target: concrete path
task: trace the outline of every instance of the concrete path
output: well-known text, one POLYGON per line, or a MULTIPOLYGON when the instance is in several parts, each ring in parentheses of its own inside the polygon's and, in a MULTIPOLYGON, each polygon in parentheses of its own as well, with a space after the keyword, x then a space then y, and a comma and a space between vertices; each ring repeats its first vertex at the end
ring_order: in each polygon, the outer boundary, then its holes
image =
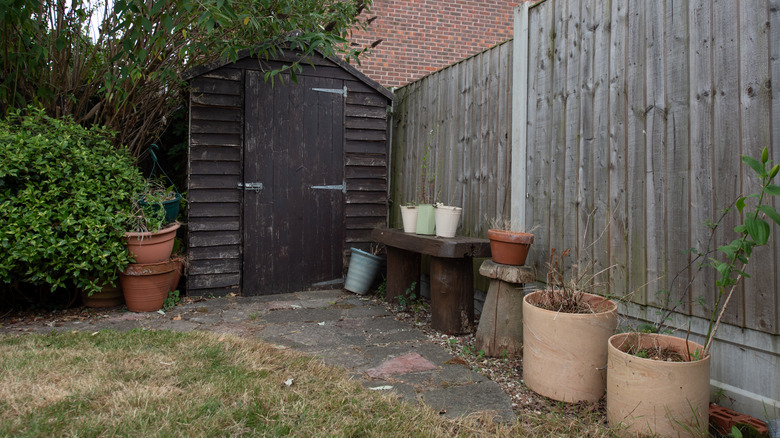
POLYGON ((304 292, 258 297, 234 297, 214 298, 180 306, 164 315, 157 313, 133 313, 118 309, 100 312, 108 317, 69 321, 51 321, 1 326, 0 333, 44 332, 74 330, 92 331, 106 329, 125 331, 137 328, 183 331, 202 330, 258 338, 284 348, 289 348, 320 357, 325 363, 345 368, 367 388, 394 392, 409 403, 423 403, 446 416, 453 417, 480 411, 491 411, 508 420, 515 419, 510 399, 497 384, 472 371, 442 347, 429 340, 427 335, 406 322, 399 321, 382 306, 372 301, 341 290, 304 292))

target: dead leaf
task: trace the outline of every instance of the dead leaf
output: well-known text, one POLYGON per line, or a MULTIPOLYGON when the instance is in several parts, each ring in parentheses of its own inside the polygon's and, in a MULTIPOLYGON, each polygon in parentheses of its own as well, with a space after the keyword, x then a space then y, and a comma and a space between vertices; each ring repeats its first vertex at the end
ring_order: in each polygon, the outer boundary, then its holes
POLYGON ((178 321, 182 319, 181 315, 178 315, 173 318, 174 321, 178 321))

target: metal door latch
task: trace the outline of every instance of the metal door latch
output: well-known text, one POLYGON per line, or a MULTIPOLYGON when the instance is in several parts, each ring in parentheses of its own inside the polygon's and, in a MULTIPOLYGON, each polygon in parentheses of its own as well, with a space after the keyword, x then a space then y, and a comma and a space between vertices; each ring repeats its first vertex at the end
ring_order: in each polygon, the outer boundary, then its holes
POLYGON ((263 182, 245 183, 238 182, 237 186, 239 189, 255 191, 256 192, 263 190, 263 182))

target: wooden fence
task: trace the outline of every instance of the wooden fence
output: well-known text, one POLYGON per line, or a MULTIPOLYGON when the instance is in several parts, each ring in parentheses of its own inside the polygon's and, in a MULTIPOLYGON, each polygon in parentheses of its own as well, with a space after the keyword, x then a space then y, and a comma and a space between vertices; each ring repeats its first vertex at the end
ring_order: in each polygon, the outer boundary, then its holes
POLYGON ((423 78, 396 91, 392 127, 390 224, 400 227, 400 205, 411 202, 421 202, 423 187, 428 197, 432 192, 435 201, 462 207, 463 211, 458 234, 486 237, 488 222, 497 217, 508 217, 510 210, 511 102, 512 46, 509 41, 423 78), (421 177, 426 174, 434 181, 432 186, 423 183, 421 177))
MULTIPOLYGON (((686 267, 695 261, 689 248, 713 248, 733 240, 737 213, 732 211, 713 235, 706 223, 715 222, 740 194, 751 193, 756 187, 753 172, 741 163, 741 154, 757 157, 766 146, 775 162, 780 162, 780 8, 780 1, 668 0, 547 0, 517 8, 513 51, 506 43, 397 90, 393 126, 391 165, 392 225, 400 225, 397 204, 414 201, 425 151, 436 169, 436 198, 465 208, 461 235, 484 236, 490 218, 511 216, 512 223, 535 234, 530 261, 543 281, 550 252, 573 248, 568 267, 575 263, 584 275, 606 270, 599 292, 630 297, 621 308, 623 315, 650 321, 657 320, 666 290, 671 290, 669 302, 681 301, 670 323, 691 331, 691 337, 701 341, 716 296, 715 273, 709 268, 696 277, 686 267), (691 282, 691 294, 680 293, 691 282)), ((711 380, 738 410, 769 418, 780 416, 780 355, 777 342, 780 331, 780 248, 776 234, 770 245, 754 251, 749 274, 730 305, 712 361, 711 380)))
MULTIPOLYGON (((515 159, 525 156, 527 198, 522 208, 526 226, 537 227, 533 264, 542 270, 551 249, 573 248, 574 258, 592 272, 614 266, 604 278, 611 294, 632 294, 633 302, 658 306, 665 290, 672 290, 672 301, 682 299, 681 312, 707 318, 716 294, 714 273, 699 275, 693 283, 693 293, 683 297, 671 283, 680 271, 675 286, 685 286, 693 277, 684 268, 693 260, 689 248, 705 248, 711 232, 704 222, 717 220, 722 209, 729 207, 738 195, 754 189, 751 171, 741 164, 740 154, 757 157, 766 145, 775 161, 780 161, 780 96, 774 84, 780 83, 780 18, 777 1, 736 2, 703 0, 677 1, 634 1, 567 0, 539 2, 527 11, 527 87, 517 87, 527 105, 527 119, 518 125, 520 142, 515 159), (705 298, 706 306, 695 304, 698 296, 705 298)), ((754 253, 750 274, 728 312, 728 323, 777 335, 780 304, 778 297, 780 246, 776 241, 754 253)), ((719 228, 711 248, 731 240, 734 213, 719 228)))

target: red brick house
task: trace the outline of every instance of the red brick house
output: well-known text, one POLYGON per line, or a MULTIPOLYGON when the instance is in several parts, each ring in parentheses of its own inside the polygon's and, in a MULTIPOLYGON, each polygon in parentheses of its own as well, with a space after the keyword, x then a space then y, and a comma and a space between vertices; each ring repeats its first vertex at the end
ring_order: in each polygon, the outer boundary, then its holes
POLYGON ((367 31, 356 31, 353 36, 353 43, 363 46, 369 45, 378 40, 382 40, 356 67, 372 79, 387 87, 398 87, 511 38, 513 31, 513 8, 523 1, 491 0, 374 0, 370 13, 365 15, 366 19, 376 18, 371 22, 367 31))

